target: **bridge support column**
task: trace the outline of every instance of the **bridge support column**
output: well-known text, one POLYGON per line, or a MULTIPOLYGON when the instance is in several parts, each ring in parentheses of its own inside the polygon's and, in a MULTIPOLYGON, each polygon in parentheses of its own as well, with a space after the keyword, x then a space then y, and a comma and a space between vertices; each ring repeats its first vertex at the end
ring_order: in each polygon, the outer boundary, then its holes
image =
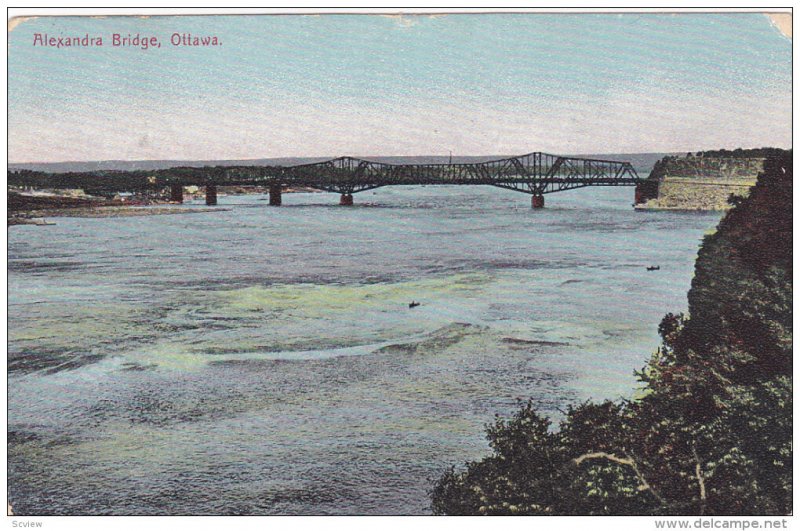
POLYGON ((644 203, 646 201, 644 191, 641 185, 637 184, 635 188, 634 200, 634 204, 637 205, 644 203))
POLYGON ((341 194, 340 201, 340 205, 345 206, 351 206, 355 203, 353 203, 353 198, 352 194, 347 193, 345 194, 341 194))
POLYGON ((206 205, 212 206, 213 205, 217 205, 217 185, 206 185, 206 205))
POLYGON ((533 195, 532 198, 531 202, 532 204, 532 208, 536 209, 540 208, 544 208, 544 196, 542 195, 533 195))
POLYGON ((282 189, 280 185, 271 185, 269 189, 269 206, 280 206, 282 203, 282 189))
POLYGON ((170 202, 179 203, 183 203, 183 186, 174 184, 170 186, 170 202))

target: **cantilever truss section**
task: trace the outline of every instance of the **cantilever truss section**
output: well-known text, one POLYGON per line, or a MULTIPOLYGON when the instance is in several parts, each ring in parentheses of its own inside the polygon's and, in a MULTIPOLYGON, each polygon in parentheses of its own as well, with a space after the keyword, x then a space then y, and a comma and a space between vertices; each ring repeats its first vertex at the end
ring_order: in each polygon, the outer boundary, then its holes
POLYGON ((180 167, 150 171, 107 171, 60 173, 47 173, 22 170, 8 173, 8 185, 47 188, 81 188, 94 190, 125 191, 160 188, 172 185, 219 185, 252 185, 306 187, 345 194, 351 194, 384 186, 399 185, 490 185, 537 195, 590 186, 633 186, 643 181, 629 162, 558 156, 539 152, 484 162, 464 163, 412 164, 395 164, 345 157, 320 162, 290 166, 246 166, 180 167))

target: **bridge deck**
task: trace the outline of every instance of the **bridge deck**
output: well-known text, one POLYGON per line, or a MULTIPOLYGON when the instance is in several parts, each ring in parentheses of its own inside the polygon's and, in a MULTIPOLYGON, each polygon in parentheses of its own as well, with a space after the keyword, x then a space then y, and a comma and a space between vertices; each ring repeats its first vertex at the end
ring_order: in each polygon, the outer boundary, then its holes
POLYGON ((169 186, 210 186, 251 185, 308 187, 344 194, 350 194, 389 185, 491 185, 536 195, 589 186, 633 186, 643 182, 629 162, 558 156, 539 152, 479 163, 408 164, 392 164, 348 157, 343 157, 321 162, 291 166, 246 166, 180 167, 151 171, 110 171, 50 173, 21 170, 8 173, 8 185, 44 188, 80 188, 101 191, 132 191, 163 188, 169 186))

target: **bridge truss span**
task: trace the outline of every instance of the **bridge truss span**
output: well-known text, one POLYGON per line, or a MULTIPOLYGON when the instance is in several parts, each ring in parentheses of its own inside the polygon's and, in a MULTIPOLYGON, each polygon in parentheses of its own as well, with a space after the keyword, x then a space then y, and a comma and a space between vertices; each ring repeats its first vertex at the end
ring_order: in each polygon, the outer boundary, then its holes
POLYGON ((177 167, 150 171, 111 171, 48 173, 23 170, 8 173, 8 185, 48 188, 78 188, 118 192, 171 187, 173 200, 178 201, 182 198, 181 186, 204 186, 216 203, 216 186, 260 185, 270 188, 271 204, 279 205, 282 188, 311 188, 342 194, 342 204, 352 204, 352 194, 385 186, 408 185, 489 185, 531 194, 534 206, 543 206, 543 194, 591 186, 637 186, 637 203, 639 186, 643 181, 629 162, 561 156, 538 152, 480 162, 401 164, 369 160, 345 156, 323 161, 289 166, 254 165, 250 166, 177 167))
POLYGON ((537 152, 521 156, 483 162, 459 163, 397 164, 347 157, 283 168, 281 178, 283 186, 307 186, 333 192, 351 194, 384 186, 399 185, 491 185, 531 194, 538 195, 589 186, 633 186, 641 181, 634 168, 628 162, 566 157, 537 152))

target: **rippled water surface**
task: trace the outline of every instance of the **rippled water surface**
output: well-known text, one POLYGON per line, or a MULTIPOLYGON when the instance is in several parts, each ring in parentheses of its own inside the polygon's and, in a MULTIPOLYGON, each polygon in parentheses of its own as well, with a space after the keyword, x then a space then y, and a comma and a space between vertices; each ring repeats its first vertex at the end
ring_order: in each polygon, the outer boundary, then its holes
POLYGON ((328 194, 285 194, 282 208, 269 207, 262 197, 220 197, 220 211, 177 215, 98 219, 58 218, 54 227, 16 226, 9 230, 9 497, 17 514, 418 514, 428 512, 427 490, 444 467, 487 454, 483 426, 497 414, 512 414, 517 400, 531 398, 552 416, 577 400, 629 397, 637 386, 633 375, 658 344, 657 325, 664 313, 684 310, 699 241, 718 221, 719 213, 633 212, 631 188, 587 189, 547 196, 547 209, 532 211, 528 195, 481 187, 397 187, 356 194, 354 208, 338 207, 338 197, 328 194), (647 272, 645 266, 658 264, 661 271, 647 272))

